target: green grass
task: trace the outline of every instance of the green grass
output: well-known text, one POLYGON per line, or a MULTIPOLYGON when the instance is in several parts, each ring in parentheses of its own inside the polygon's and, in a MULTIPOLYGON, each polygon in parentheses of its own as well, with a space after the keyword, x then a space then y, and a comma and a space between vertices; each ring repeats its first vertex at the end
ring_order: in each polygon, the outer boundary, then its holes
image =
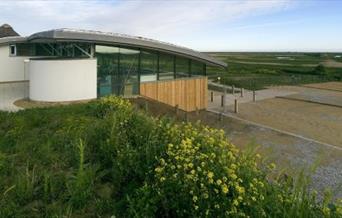
POLYGON ((223 131, 208 128, 200 124, 179 123, 166 119, 155 119, 135 110, 127 101, 113 97, 108 97, 85 104, 26 110, 15 113, 0 112, 0 217, 175 217, 302 217, 341 217, 342 207, 331 201, 327 194, 323 202, 318 203, 314 195, 308 191, 308 182, 306 175, 300 175, 297 179, 279 174, 277 178, 269 179, 269 175, 274 174, 274 165, 264 162, 254 151, 243 152, 236 149, 234 145, 228 142, 223 131))
POLYGON ((216 68, 208 68, 208 74, 210 78, 215 79, 219 77, 223 78, 221 80, 224 84, 231 85, 248 89, 263 89, 268 86, 281 85, 297 85, 309 83, 314 83, 332 81, 342 81, 342 68, 329 68, 325 67, 323 70, 316 68, 320 63, 326 60, 333 58, 335 54, 297 53, 210 53, 228 64, 228 68, 227 70, 216 68), (288 57, 292 60, 286 59, 277 59, 277 57, 288 57), (273 64, 280 64, 278 65, 271 65, 273 64))

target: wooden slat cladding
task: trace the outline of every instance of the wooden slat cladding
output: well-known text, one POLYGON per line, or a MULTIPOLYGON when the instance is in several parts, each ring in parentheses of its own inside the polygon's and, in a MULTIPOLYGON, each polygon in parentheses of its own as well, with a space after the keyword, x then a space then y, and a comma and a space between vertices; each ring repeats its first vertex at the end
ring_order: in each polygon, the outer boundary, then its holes
POLYGON ((140 84, 140 95, 151 99, 156 100, 169 105, 174 106, 178 105, 179 108, 185 111, 195 111, 197 107, 197 109, 207 109, 207 77, 197 77, 195 78, 188 78, 172 80, 165 81, 147 82, 140 84))

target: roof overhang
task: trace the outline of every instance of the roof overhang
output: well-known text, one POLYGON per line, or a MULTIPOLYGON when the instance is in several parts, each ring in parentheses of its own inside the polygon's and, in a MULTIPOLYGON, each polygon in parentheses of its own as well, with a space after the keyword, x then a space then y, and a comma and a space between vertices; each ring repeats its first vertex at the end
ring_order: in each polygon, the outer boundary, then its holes
POLYGON ((185 57, 205 63, 208 65, 222 67, 227 67, 227 64, 221 61, 207 55, 203 53, 192 50, 184 47, 178 46, 172 44, 150 39, 145 38, 141 37, 135 37, 123 34, 109 33, 94 31, 77 30, 69 29, 56 29, 42 32, 38 32, 26 38, 28 42, 54 42, 69 41, 86 42, 90 43, 108 45, 123 46, 137 48, 143 48, 153 50, 185 57))
POLYGON ((15 36, 11 36, 13 37, 6 37, 0 38, 0 45, 7 45, 13 43, 22 43, 27 41, 27 38, 25 37, 15 36))

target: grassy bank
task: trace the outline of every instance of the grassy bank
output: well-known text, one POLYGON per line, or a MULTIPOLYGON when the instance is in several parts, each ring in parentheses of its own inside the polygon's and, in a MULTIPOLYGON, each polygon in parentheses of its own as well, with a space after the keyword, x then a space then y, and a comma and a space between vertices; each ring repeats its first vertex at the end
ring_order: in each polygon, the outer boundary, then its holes
POLYGON ((241 152, 226 139, 224 132, 201 125, 192 125, 188 123, 175 123, 171 120, 152 118, 141 112, 137 112, 128 102, 119 98, 110 97, 84 104, 27 110, 14 113, 0 113, 0 217, 180 217, 341 217, 341 207, 336 203, 332 203, 327 195, 323 202, 317 203, 314 194, 310 194, 307 189, 307 183, 304 174, 297 179, 282 175, 273 175, 275 165, 263 162, 261 157, 251 152, 241 152))

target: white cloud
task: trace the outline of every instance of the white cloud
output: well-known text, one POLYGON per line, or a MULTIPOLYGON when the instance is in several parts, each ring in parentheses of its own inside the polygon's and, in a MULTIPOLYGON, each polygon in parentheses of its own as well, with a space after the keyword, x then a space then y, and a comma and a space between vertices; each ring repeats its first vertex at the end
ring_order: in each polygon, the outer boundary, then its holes
POLYGON ((194 37, 197 34, 208 34, 212 29, 223 28, 234 20, 251 16, 268 13, 273 13, 277 11, 285 9, 292 2, 289 0, 248 0, 236 1, 196 0, 174 1, 170 0, 160 1, 156 0, 142 1, 72 1, 56 0, 54 1, 1 1, 0 4, 1 11, 0 16, 0 22, 6 22, 10 24, 19 32, 26 35, 39 31, 47 29, 66 27, 90 29, 124 33, 143 36, 170 41, 184 43, 184 38, 194 37))

